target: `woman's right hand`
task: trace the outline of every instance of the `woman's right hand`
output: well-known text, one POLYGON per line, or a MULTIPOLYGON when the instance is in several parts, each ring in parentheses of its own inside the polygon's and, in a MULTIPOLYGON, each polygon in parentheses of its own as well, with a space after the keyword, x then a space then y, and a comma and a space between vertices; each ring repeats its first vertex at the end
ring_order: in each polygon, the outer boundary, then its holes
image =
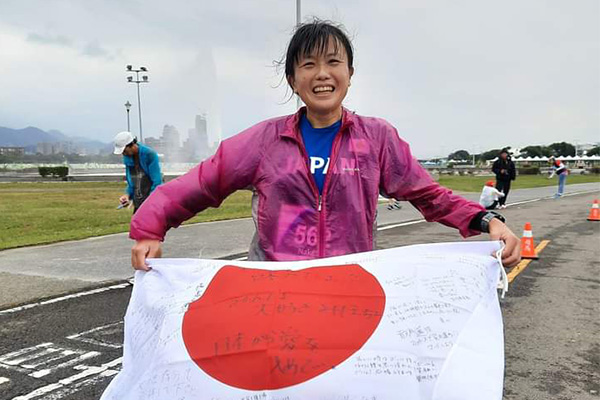
POLYGON ((137 270, 148 271, 151 269, 147 264, 146 261, 147 258, 159 258, 162 256, 162 252, 161 245, 159 240, 138 240, 133 247, 131 257, 132 267, 137 270))

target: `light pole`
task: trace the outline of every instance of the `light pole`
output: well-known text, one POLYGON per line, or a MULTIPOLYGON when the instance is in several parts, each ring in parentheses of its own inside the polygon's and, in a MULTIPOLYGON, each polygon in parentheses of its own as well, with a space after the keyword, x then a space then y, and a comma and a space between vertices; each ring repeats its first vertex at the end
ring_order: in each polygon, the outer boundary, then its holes
POLYGON ((141 83, 149 83, 148 75, 143 75, 140 80, 139 72, 147 72, 147 68, 142 66, 138 69, 134 69, 131 65, 127 65, 125 69, 129 72, 135 72, 136 77, 130 76, 127 77, 127 81, 130 83, 135 83, 137 86, 138 108, 139 119, 139 123, 140 143, 143 143, 142 118, 141 113, 140 84, 141 83))
MULTIPOLYGON (((297 28, 300 26, 301 22, 301 0, 296 0, 296 26, 297 28)), ((302 104, 299 95, 297 95, 297 106, 298 110, 300 108, 302 104)))
POLYGON ((132 104, 128 101, 124 104, 126 109, 127 115, 127 129, 130 133, 130 109, 132 105, 130 105, 132 104))

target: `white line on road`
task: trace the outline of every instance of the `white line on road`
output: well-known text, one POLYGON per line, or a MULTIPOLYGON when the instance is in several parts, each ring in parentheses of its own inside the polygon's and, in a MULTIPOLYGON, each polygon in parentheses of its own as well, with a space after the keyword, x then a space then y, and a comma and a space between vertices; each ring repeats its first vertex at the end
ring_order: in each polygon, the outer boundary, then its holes
POLYGON ((34 346, 26 348, 20 350, 5 354, 0 357, 0 363, 3 364, 12 366, 13 365, 17 365, 22 362, 39 357, 40 351, 44 351, 54 343, 48 342, 34 346))
POLYGON ((40 378, 54 372, 59 369, 68 367, 79 363, 87 359, 100 355, 101 353, 94 351, 90 351, 79 356, 75 358, 43 370, 33 372, 29 375, 34 378, 40 378))
MULTIPOLYGON (((89 367, 79 373, 60 380, 59 382, 50 384, 37 389, 25 395, 13 398, 13 400, 30 400, 60 389, 65 389, 74 386, 81 387, 88 383, 94 382, 97 379, 98 375, 105 377, 113 375, 117 372, 109 369, 121 364, 122 360, 122 356, 99 367, 89 367), (77 382, 82 379, 84 380, 77 382)), ((72 390, 64 392, 65 395, 72 394, 72 390)), ((52 396, 58 400, 64 396, 60 395, 58 397, 52 396)))
POLYGON ((33 308, 38 306, 55 303, 66 300, 90 295, 100 293, 111 290, 117 289, 121 289, 132 285, 128 282, 124 283, 101 288, 91 290, 68 295, 47 300, 39 302, 32 303, 0 311, 0 316, 33 308))
POLYGON ((73 335, 67 336, 67 339, 75 340, 86 343, 101 346, 119 349, 122 348, 122 345, 107 342, 97 339, 82 337, 84 336, 93 333, 101 331, 108 330, 108 333, 116 332, 119 326, 123 324, 123 321, 118 322, 98 327, 82 332, 73 335))

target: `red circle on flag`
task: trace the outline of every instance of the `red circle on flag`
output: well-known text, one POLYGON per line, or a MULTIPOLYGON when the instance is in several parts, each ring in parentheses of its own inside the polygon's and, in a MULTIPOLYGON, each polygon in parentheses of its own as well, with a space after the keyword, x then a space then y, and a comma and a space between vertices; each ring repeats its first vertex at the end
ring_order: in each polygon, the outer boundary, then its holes
POLYGON ((385 305, 385 293, 376 278, 360 266, 356 264, 309 268, 296 271, 287 270, 275 271, 225 266, 218 271, 201 297, 190 304, 184 316, 182 330, 183 339, 190 357, 203 371, 218 381, 237 388, 252 390, 270 390, 284 388, 307 381, 339 365, 362 347, 373 333, 381 320, 385 305))

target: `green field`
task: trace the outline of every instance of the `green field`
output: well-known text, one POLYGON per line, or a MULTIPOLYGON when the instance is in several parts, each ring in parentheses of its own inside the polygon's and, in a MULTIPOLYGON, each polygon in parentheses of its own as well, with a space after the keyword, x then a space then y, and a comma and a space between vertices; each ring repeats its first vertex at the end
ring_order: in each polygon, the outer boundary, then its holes
MULTIPOLYGON (((17 247, 79 239, 128 231, 131 214, 131 209, 116 210, 119 196, 124 192, 125 184, 119 183, 48 182, 42 183, 10 183, 0 184, 0 250, 17 247)), ((219 209, 207 209, 186 223, 193 223, 245 217, 251 216, 250 203, 251 193, 247 191, 238 191, 228 198, 219 209)), ((479 192, 484 183, 492 177, 451 176, 441 176, 438 182, 456 191, 479 192)), ((556 185, 556 179, 549 180, 544 176, 520 176, 513 184, 513 189, 556 185)), ((587 175, 585 176, 569 176, 567 184, 594 182, 600 182, 600 175, 587 175)))
MULTIPOLYGON (((0 184, 0 249, 78 239, 128 231, 132 210, 126 209, 117 210, 118 198, 124 193, 125 184, 117 183, 49 182, 47 183, 12 183, 0 184)), ((208 209, 186 223, 213 221, 250 216, 250 203, 251 193, 247 191, 239 191, 227 199, 219 209, 208 209)))

